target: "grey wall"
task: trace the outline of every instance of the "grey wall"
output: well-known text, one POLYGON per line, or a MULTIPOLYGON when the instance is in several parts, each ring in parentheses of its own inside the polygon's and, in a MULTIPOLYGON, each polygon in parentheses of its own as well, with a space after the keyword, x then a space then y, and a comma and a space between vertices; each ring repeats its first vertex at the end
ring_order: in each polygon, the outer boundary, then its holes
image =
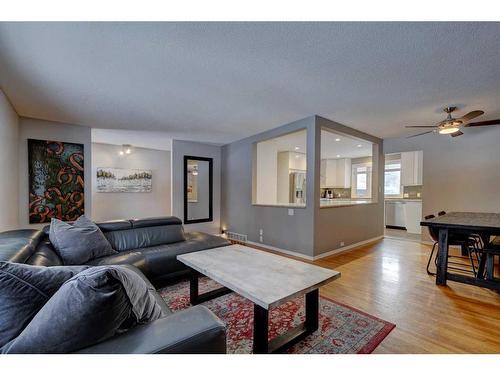
POLYGON ((12 229, 18 227, 19 203, 18 175, 19 157, 18 149, 19 139, 18 118, 17 114, 4 94, 0 89, 0 186, 0 231, 12 229))
MULTIPOLYGON (((431 134, 408 139, 404 138, 384 139, 384 152, 388 153, 423 150, 423 186, 422 190, 423 202, 423 216, 436 213, 441 210, 452 211, 500 212, 500 127, 464 129, 464 135, 456 138, 448 136, 431 134)), ((424 240, 429 240, 427 230, 422 230, 422 236, 424 240)))
POLYGON ((222 227, 234 232, 248 235, 250 241, 259 242, 259 230, 264 229, 263 243, 272 246, 300 253, 309 256, 313 256, 314 220, 314 212, 315 202, 319 203, 319 172, 317 182, 314 178, 315 163, 319 169, 319 152, 316 159, 310 156, 315 150, 315 139, 319 133, 315 126, 315 117, 308 118, 291 123, 257 135, 223 146, 222 151, 222 202, 221 206, 222 216, 221 223, 222 227), (307 148, 308 152, 307 169, 307 187, 306 208, 300 209, 294 209, 294 216, 288 216, 288 208, 284 207, 252 205, 252 164, 254 143, 282 135, 301 129, 307 129, 307 148))
POLYGON ((184 155, 213 158, 213 221, 211 222, 185 225, 186 231, 202 231, 219 235, 220 231, 221 184, 221 147, 213 145, 195 142, 176 140, 172 140, 172 214, 184 220, 184 155))
POLYGON ((19 169, 19 225, 22 227, 41 227, 44 225, 29 225, 29 216, 28 212, 29 192, 28 161, 28 156, 27 139, 31 139, 52 140, 66 142, 80 143, 84 145, 85 215, 90 218, 92 217, 92 199, 91 168, 92 164, 91 155, 91 128, 87 127, 49 121, 21 117, 19 121, 19 143, 18 141, 19 169))
POLYGON ((171 156, 169 151, 165 151, 134 147, 132 155, 119 156, 120 146, 98 143, 92 143, 92 220, 99 221, 132 218, 139 218, 159 216, 166 216, 171 214, 171 172, 170 168, 171 156), (152 192, 148 193, 98 193, 96 172, 98 167, 128 168, 135 169, 146 169, 152 171, 152 192))
POLYGON ((321 117, 317 117, 317 125, 320 127, 327 127, 335 131, 360 138, 374 143, 372 160, 373 166, 372 165, 373 175, 372 196, 377 203, 357 206, 322 208, 316 210, 315 227, 315 249, 314 256, 343 247, 339 242, 344 242, 343 246, 347 246, 372 239, 383 235, 384 231, 384 218, 383 181, 384 169, 382 140, 377 138, 321 117))

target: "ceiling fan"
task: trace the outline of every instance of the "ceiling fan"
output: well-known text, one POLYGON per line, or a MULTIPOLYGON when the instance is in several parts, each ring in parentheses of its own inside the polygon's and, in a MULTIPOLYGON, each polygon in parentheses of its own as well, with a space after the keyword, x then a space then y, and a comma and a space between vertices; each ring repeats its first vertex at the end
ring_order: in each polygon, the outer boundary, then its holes
POLYGON ((480 110, 472 111, 459 118, 452 117, 452 113, 458 108, 451 106, 442 109, 448 114, 446 119, 432 126, 406 126, 406 128, 430 128, 434 129, 429 131, 406 137, 411 138, 430 133, 448 134, 455 138, 464 134, 460 129, 462 127, 472 127, 494 125, 500 125, 500 119, 491 120, 479 122, 468 122, 471 120, 484 114, 484 111, 480 110))

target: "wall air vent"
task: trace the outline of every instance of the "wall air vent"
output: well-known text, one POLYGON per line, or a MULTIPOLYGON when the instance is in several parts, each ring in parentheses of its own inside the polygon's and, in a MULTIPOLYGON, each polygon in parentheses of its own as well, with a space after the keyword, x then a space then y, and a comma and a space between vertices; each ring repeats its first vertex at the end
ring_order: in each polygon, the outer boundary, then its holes
POLYGON ((225 233, 227 237, 227 239, 233 242, 240 243, 246 243, 247 241, 247 235, 227 231, 225 233))

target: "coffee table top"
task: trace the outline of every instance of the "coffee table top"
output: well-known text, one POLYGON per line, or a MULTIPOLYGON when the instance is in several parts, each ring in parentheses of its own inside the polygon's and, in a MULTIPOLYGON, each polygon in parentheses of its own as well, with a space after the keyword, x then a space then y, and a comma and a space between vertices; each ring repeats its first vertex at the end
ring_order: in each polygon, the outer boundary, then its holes
POLYGON ((311 291, 340 277, 340 272, 335 271, 240 245, 231 245, 202 251, 179 255, 177 259, 190 267, 266 309, 274 307, 305 293, 311 291))

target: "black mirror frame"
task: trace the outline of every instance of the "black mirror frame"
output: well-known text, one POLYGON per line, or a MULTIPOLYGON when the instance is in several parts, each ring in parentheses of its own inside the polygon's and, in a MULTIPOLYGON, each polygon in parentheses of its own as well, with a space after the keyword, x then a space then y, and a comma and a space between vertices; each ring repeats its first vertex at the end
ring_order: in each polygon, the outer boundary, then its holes
POLYGON ((184 155, 184 224, 191 224, 198 223, 209 222, 213 221, 213 158, 210 158, 184 155), (188 160, 205 161, 209 163, 209 217, 207 218, 188 220, 188 197, 187 193, 188 183, 188 160))

